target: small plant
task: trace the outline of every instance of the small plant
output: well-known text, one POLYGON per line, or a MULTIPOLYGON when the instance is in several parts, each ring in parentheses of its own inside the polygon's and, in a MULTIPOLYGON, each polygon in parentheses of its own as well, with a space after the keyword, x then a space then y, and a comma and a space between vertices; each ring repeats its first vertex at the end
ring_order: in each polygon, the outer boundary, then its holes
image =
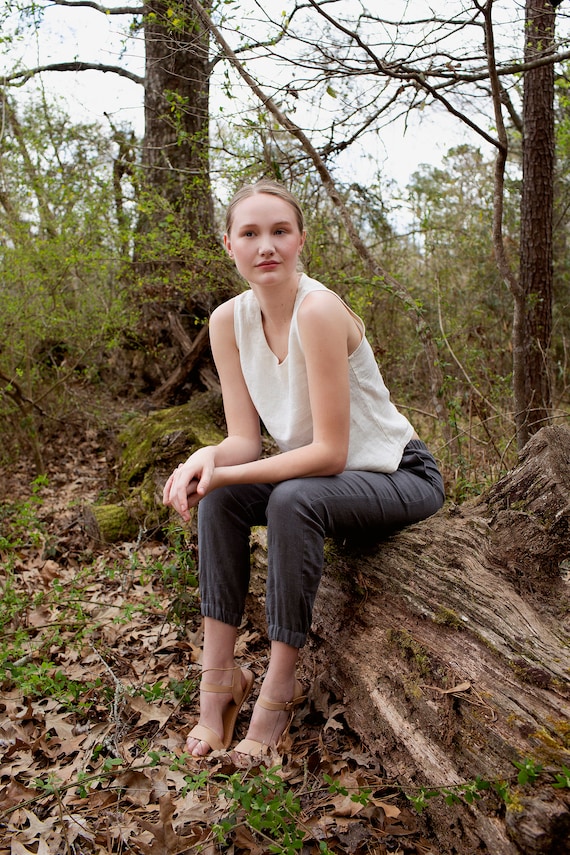
MULTIPOLYGON (((349 790, 338 781, 328 774, 324 774, 323 779, 328 786, 328 790, 331 795, 339 794, 345 796, 349 796, 349 790)), ((368 788, 364 788, 357 791, 350 796, 351 800, 364 806, 367 806, 370 800, 370 797, 372 790, 368 788)))
POLYGON ((501 780, 492 782, 492 787, 501 800, 504 804, 509 804, 511 800, 510 788, 507 782, 501 780))
POLYGON ((432 790, 423 787, 422 786, 416 794, 407 794, 407 797, 418 814, 421 814, 427 806, 429 798, 430 799, 441 796, 442 792, 440 789, 432 790))
POLYGON ((181 703, 185 701, 192 695, 196 688, 196 681, 191 679, 181 680, 183 681, 171 680, 165 682, 157 681, 156 683, 146 684, 134 691, 134 694, 143 696, 148 703, 155 703, 162 700, 173 698, 176 702, 181 703))
POLYGON ((416 811, 421 814, 428 804, 429 799, 442 798, 449 807, 462 802, 471 805, 482 798, 482 793, 493 788, 506 803, 510 800, 508 787, 500 788, 498 784, 479 777, 472 781, 451 786, 445 786, 434 788, 427 788, 421 787, 416 794, 406 794, 416 811))
POLYGON ((165 695, 165 686, 159 681, 150 685, 146 685, 139 691, 148 703, 154 703, 162 699, 165 695))
POLYGON ((245 821, 251 830, 267 840, 273 841, 267 849, 276 855, 287 855, 301 850, 305 833, 298 827, 297 820, 300 810, 300 801, 294 795, 278 772, 279 766, 268 769, 261 767, 258 773, 249 779, 237 772, 227 778, 221 789, 229 803, 229 815, 217 826, 216 833, 220 841, 224 840, 237 821, 245 821))
POLYGON ((17 624, 20 623, 20 618, 29 604, 29 595, 18 586, 16 577, 10 569, 5 568, 3 582, 0 586, 0 629, 4 638, 6 637, 5 630, 11 625, 13 621, 17 624))
POLYGON ((37 790, 42 792, 47 795, 53 795, 59 792, 61 788, 61 782, 54 774, 49 774, 46 779, 38 778, 34 779, 34 785, 37 790))
POLYGON ((2 527, 4 531, 9 531, 9 535, 0 535, 0 551, 11 551, 29 544, 36 546, 42 542, 43 527, 38 515, 38 510, 42 503, 41 491, 48 483, 46 476, 37 477, 32 483, 32 494, 27 500, 14 503, 0 503, 0 522, 5 523, 2 527))
POLYGON ((160 565, 160 575, 162 583, 172 596, 169 615, 171 619, 182 627, 199 613, 198 596, 197 598, 198 582, 195 557, 192 546, 188 541, 188 535, 184 528, 177 525, 171 524, 167 531, 168 538, 172 553, 172 559, 160 565))
MULTIPOLYGON (((192 792, 203 789, 207 785, 210 775, 210 774, 207 770, 203 770, 195 775, 187 775, 185 778, 186 784, 182 791, 182 795, 185 797, 188 792, 192 792)), ((172 770, 177 771, 184 769, 188 759, 188 755, 184 754, 180 758, 176 758, 173 762, 170 767, 172 770)))
MULTIPOLYGON (((211 828, 213 835, 220 844, 227 844, 228 837, 239 825, 246 826, 254 837, 264 845, 264 851, 273 855, 294 855, 302 850, 307 834, 301 819, 301 800, 281 775, 279 766, 268 768, 261 766, 251 775, 247 772, 236 772, 228 776, 214 776, 219 783, 219 793, 225 806, 224 813, 211 828)), ((181 794, 185 795, 191 791, 197 791, 213 784, 213 778, 206 769, 196 774, 185 776, 186 784, 181 794)), ((330 792, 343 793, 345 789, 330 777, 325 776, 330 792)), ((319 841, 319 852, 323 855, 333 855, 324 841, 319 841)), ((370 791, 356 794, 356 800, 364 799, 368 800, 370 791)))
POLYGON ((4 661, 3 666, 11 678, 14 684, 18 686, 24 696, 31 698, 46 696, 58 701, 64 709, 72 710, 77 713, 82 712, 86 713, 96 701, 96 695, 93 691, 102 688, 102 681, 98 679, 86 682, 80 682, 67 678, 63 672, 55 668, 50 661, 37 661, 33 659, 19 664, 13 664, 9 661, 4 661))
POLYGON ((514 761, 515 767, 519 770, 517 778, 518 782, 521 786, 528 784, 534 784, 543 769, 542 765, 538 764, 531 758, 525 758, 520 762, 514 761))
POLYGON ((570 789, 570 770, 567 766, 562 766, 562 769, 558 772, 555 773, 555 782, 552 787, 559 788, 566 788, 570 789))
MULTIPOLYGON (((418 792, 414 794, 406 793, 407 797, 417 812, 421 813, 427 806, 429 800, 435 798, 443 798, 448 805, 452 805, 461 801, 470 804, 481 798, 481 792, 493 790, 505 804, 512 804, 513 800, 509 783, 503 780, 488 780, 478 777, 472 782, 464 783, 451 787, 420 788, 418 792)), ((532 758, 527 757, 519 761, 512 761, 517 770, 516 781, 521 787, 534 785, 545 768, 532 758)), ((570 769, 563 765, 560 770, 553 771, 554 781, 551 785, 555 788, 570 788, 570 769)))

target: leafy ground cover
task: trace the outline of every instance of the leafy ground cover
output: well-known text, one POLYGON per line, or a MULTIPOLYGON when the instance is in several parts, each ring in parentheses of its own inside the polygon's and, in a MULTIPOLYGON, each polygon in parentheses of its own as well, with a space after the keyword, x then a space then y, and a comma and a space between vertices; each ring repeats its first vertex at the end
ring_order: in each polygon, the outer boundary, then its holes
MULTIPOLYGON (((183 855, 187 853, 364 853, 437 853, 437 846, 423 837, 409 800, 384 776, 376 758, 367 755, 344 722, 342 706, 333 698, 310 691, 308 704, 298 712, 284 754, 250 770, 237 769, 228 753, 197 762, 184 755, 184 737, 197 712, 200 634, 193 546, 180 531, 178 549, 147 535, 138 541, 98 548, 84 531, 82 508, 108 489, 109 463, 99 437, 93 434, 53 448, 47 477, 31 482, 28 460, 0 471, 0 742, 0 855, 95 853, 141 853, 145 855, 183 855)), ((240 633, 237 656, 260 677, 268 661, 265 641, 245 625, 240 633)), ((243 736, 250 707, 245 707, 236 736, 243 736)))

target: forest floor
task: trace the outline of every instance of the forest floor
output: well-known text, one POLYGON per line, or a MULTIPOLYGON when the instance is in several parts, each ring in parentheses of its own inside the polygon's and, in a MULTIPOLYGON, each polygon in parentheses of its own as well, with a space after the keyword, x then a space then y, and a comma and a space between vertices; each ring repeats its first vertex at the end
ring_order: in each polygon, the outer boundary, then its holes
MULTIPOLYGON (((332 697, 316 697, 307 684, 308 701, 297 713, 283 754, 248 770, 236 768, 230 754, 220 753, 200 762, 184 755, 184 738, 197 713, 200 648, 200 625, 192 544, 175 548, 147 535, 136 542, 97 546, 88 538, 83 522, 83 506, 102 498, 111 487, 111 467, 103 437, 87 432, 86 436, 64 437, 50 451, 47 477, 31 481, 32 464, 24 458, 0 471, 0 629, 1 633, 0 750, 0 855, 51 855, 127 853, 146 855, 183 855, 187 853, 321 853, 437 855, 446 847, 428 839, 422 820, 396 782, 385 779, 379 758, 368 755, 344 721, 342 706, 332 697)), ((260 678, 268 661, 265 641, 246 624, 240 629, 237 658, 260 678)), ((248 702, 239 717, 236 737, 243 737, 251 707, 248 702)))

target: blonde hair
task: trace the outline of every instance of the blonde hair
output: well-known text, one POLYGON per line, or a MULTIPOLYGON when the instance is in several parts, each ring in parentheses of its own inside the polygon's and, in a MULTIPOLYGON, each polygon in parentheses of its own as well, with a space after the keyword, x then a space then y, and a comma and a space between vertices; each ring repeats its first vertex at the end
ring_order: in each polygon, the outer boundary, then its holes
POLYGON ((294 211, 297 224, 301 235, 305 230, 305 225, 303 212, 299 203, 295 196, 282 185, 276 181, 268 179, 262 179, 253 184, 248 184, 243 186, 235 193, 228 206, 226 214, 226 232, 229 236, 233 222, 235 208, 242 200, 258 194, 266 194, 275 196, 290 204, 294 211))

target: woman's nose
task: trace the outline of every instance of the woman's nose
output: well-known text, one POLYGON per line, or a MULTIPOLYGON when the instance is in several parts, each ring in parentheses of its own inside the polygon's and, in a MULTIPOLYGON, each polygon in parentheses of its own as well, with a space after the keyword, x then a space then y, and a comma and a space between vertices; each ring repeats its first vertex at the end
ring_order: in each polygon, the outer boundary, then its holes
POLYGON ((274 251, 274 247, 273 242, 270 236, 268 236, 261 239, 258 250, 261 255, 272 254, 274 251))

